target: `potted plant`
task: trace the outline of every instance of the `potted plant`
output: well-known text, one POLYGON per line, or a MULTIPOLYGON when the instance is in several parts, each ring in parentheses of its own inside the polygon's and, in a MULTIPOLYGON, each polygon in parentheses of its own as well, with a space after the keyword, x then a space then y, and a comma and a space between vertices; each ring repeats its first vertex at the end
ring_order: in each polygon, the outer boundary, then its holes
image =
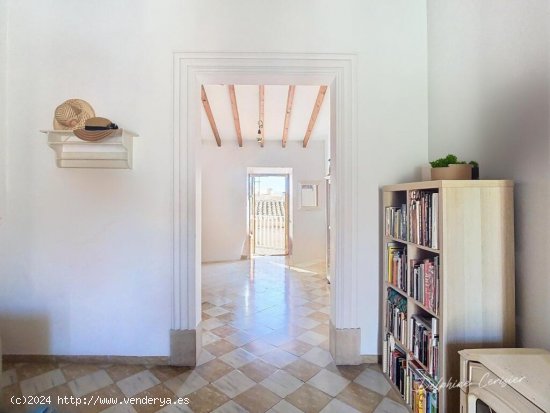
POLYGON ((431 180, 467 180, 472 179, 472 166, 463 161, 459 161, 456 155, 450 154, 445 157, 430 162, 432 167, 431 172, 431 180))
POLYGON ((472 179, 475 180, 479 180, 479 164, 475 161, 470 161, 469 164, 470 165, 472 166, 472 179))

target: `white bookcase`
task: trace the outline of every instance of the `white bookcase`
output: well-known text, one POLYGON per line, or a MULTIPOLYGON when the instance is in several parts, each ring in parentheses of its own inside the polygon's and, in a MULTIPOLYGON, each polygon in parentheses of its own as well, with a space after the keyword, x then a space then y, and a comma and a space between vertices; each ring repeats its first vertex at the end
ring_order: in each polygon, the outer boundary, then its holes
POLYGON ((409 379, 405 378, 402 388, 405 398, 415 410, 412 400, 411 366, 420 365, 412 350, 413 345, 409 342, 411 318, 416 315, 435 321, 439 335, 438 339, 437 376, 432 379, 438 383, 437 412, 459 412, 460 389, 451 386, 460 380, 460 358, 458 351, 465 349, 489 347, 513 347, 515 343, 515 293, 513 203, 513 182, 507 180, 451 181, 430 181, 384 186, 383 191, 383 219, 382 226, 384 263, 382 275, 383 370, 389 374, 388 366, 394 349, 400 349, 405 356, 401 363, 409 374, 409 379), (435 211, 432 224, 436 229, 437 245, 421 245, 416 242, 411 242, 410 219, 407 219, 406 237, 394 237, 386 234, 386 208, 407 205, 407 218, 411 212, 410 201, 414 191, 437 192, 435 211), (439 307, 437 312, 410 296, 412 271, 411 260, 435 259, 439 260, 439 307), (388 331, 387 318, 388 295, 397 293, 406 301, 406 336, 399 341, 388 331), (407 258, 407 285, 403 288, 396 287, 388 279, 389 266, 387 250, 388 243, 406 247, 407 258))

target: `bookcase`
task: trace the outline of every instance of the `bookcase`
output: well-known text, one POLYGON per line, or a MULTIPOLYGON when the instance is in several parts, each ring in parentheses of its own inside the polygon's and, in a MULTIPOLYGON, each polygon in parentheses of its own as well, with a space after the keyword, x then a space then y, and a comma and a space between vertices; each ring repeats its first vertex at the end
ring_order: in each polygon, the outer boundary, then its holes
POLYGON ((382 368, 414 412, 445 413, 458 412, 460 404, 460 350, 473 348, 510 347, 515 346, 515 291, 513 205, 513 182, 508 180, 442 180, 383 186, 382 230, 383 234, 382 309, 382 368))

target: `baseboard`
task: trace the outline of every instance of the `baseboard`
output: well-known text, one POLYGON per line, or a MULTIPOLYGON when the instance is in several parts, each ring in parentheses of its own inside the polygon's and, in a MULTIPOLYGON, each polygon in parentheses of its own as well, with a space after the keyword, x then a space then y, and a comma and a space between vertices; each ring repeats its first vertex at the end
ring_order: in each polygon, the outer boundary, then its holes
POLYGON ((98 355, 42 355, 8 354, 4 354, 2 358, 4 362, 17 363, 68 363, 91 364, 115 364, 138 365, 170 365, 170 357, 164 356, 116 356, 108 355, 104 356, 98 355))
POLYGON ((170 364, 177 366, 196 366, 202 349, 202 328, 200 322, 196 329, 182 330, 170 330, 170 364))
POLYGON ((329 347, 330 345, 330 351, 334 360, 337 365, 356 365, 364 363, 363 357, 360 353, 360 341, 361 339, 360 328, 352 328, 340 329, 335 327, 331 321, 329 328, 330 336, 329 347))

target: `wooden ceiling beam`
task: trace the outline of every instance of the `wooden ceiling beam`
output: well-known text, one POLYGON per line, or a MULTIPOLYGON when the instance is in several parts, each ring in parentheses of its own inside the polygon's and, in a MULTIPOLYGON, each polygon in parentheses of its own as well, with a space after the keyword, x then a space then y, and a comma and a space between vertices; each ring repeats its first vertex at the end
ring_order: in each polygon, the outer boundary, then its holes
POLYGON ((261 137, 260 141, 260 145, 263 149, 264 145, 264 100, 265 90, 264 85, 259 85, 259 128, 261 137))
POLYGON ((208 100, 204 85, 201 85, 201 99, 208 119, 213 133, 218 147, 221 147, 221 139, 217 128, 211 108, 208 100))
POLYGON ((312 113, 308 126, 303 142, 303 147, 306 148, 309 141, 319 113, 321 107, 327 90, 328 86, 324 85, 320 86, 318 94, 312 113))
POLYGON ((241 131, 240 122, 237 104, 236 98, 235 87, 234 85, 228 85, 229 93, 230 97, 233 116, 236 133, 239 147, 243 147, 243 140, 241 131))
POLYGON ((285 149, 288 137, 289 125, 291 114, 294 96, 295 90, 295 85, 290 85, 289 87, 285 115, 284 126, 282 140, 282 147, 285 149))

